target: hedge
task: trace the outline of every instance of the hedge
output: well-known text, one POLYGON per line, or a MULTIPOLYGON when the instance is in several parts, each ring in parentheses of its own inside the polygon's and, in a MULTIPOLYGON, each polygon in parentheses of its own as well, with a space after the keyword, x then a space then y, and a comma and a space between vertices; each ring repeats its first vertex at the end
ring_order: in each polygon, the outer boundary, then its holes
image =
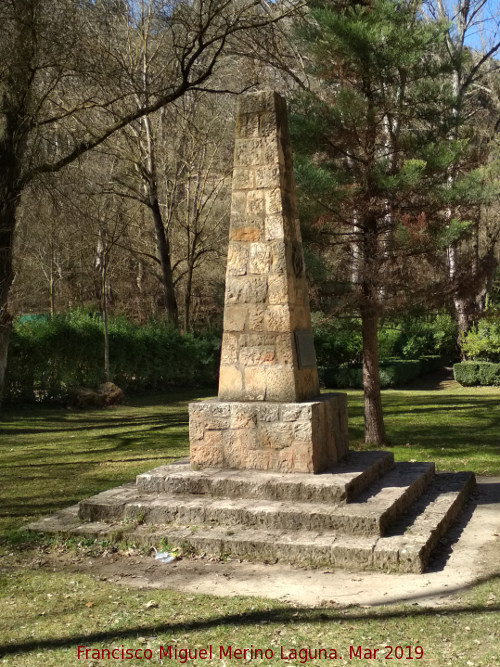
POLYGON ((453 372, 455 380, 464 386, 476 386, 480 385, 489 386, 500 386, 500 363, 467 361, 459 363, 453 365, 453 372))
MULTIPOLYGON (((393 359, 381 361, 379 365, 379 375, 381 388, 386 388, 404 385, 415 379, 421 375, 424 365, 421 360, 411 360, 393 359)), ((320 380, 325 387, 330 388, 362 388, 363 384, 362 375, 362 368, 358 367, 341 367, 337 368, 331 367, 326 368, 320 368, 320 380)), ((434 363, 441 362, 440 357, 426 357, 427 361, 432 358, 434 363)))
MULTIPOLYGON (((104 381, 103 356, 103 327, 100 319, 81 313, 71 313, 50 319, 19 322, 15 324, 11 339, 6 377, 5 400, 9 402, 57 401, 64 400, 71 388, 77 386, 95 387, 104 381)), ((220 347, 220 335, 216 333, 194 334, 181 334, 165 323, 153 322, 143 325, 136 325, 122 318, 113 318, 109 325, 111 379, 125 391, 148 391, 182 387, 215 386, 217 381, 220 347)))

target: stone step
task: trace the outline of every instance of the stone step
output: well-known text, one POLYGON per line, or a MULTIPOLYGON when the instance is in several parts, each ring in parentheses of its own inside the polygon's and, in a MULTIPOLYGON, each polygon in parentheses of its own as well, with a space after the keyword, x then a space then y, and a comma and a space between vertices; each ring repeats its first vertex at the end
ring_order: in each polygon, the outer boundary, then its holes
POLYGON ((328 530, 354 535, 382 535, 398 515, 421 494, 434 475, 434 463, 397 463, 393 469, 361 495, 358 502, 348 504, 266 500, 250 498, 215 498, 203 496, 167 494, 141 494, 131 485, 99 494, 80 503, 80 518, 91 521, 114 521, 120 518, 124 521, 151 524, 243 526, 262 529, 307 530, 328 530))
POLYGON ((134 523, 82 522, 78 515, 78 506, 74 506, 30 525, 30 529, 67 535, 126 540, 131 543, 153 545, 165 541, 172 547, 181 547, 187 552, 204 553, 220 557, 229 556, 249 560, 268 562, 282 561, 303 566, 344 568, 351 570, 375 570, 420 573, 427 567, 431 553, 459 513, 475 485, 473 473, 439 473, 406 515, 400 517, 387 536, 355 536, 339 534, 332 531, 270 530, 240 526, 226 527, 159 525, 138 525, 134 523))
POLYGON ((335 471, 312 475, 308 473, 284 473, 249 470, 225 470, 215 469, 192 470, 185 463, 162 466, 137 476, 136 485, 139 493, 162 493, 186 495, 206 495, 214 497, 237 498, 248 498, 269 500, 326 502, 333 503, 352 500, 369 485, 391 469, 394 465, 393 453, 388 452, 372 451, 368 452, 350 452, 348 458, 336 467, 335 471))

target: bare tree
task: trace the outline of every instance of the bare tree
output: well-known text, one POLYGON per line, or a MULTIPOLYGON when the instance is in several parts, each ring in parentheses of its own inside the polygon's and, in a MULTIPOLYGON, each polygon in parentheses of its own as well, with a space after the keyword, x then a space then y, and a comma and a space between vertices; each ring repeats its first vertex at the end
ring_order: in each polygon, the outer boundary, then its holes
POLYGON ((28 185, 39 175, 58 171, 95 147, 132 122, 176 101, 189 90, 211 88, 210 80, 229 41, 237 34, 250 28, 267 26, 281 17, 278 12, 270 16, 259 0, 203 0, 173 3, 160 0, 143 0, 142 5, 151 4, 155 25, 154 44, 148 54, 150 61, 161 59, 162 64, 138 100, 137 90, 143 80, 143 56, 128 57, 123 53, 134 54, 133 50, 124 49, 124 41, 134 40, 142 19, 135 2, 83 2, 75 0, 6 0, 0 4, 0 389, 3 384, 11 322, 8 310, 8 297, 13 278, 13 242, 19 203, 28 185), (130 87, 131 78, 138 84, 130 87))
MULTIPOLYGON (((497 57, 500 51, 500 12, 497 5, 486 0, 428 0, 426 4, 431 17, 448 22, 445 44, 451 72, 452 89, 454 100, 451 107, 450 138, 453 142, 463 138, 463 127, 467 129, 467 141, 476 148, 471 157, 480 166, 488 162, 493 144, 493 139, 500 122, 500 108, 497 82, 499 66, 497 57), (474 127, 474 137, 470 135, 474 127)), ((496 269, 495 249, 500 233, 500 225, 487 216, 481 206, 460 210, 450 205, 445 214, 451 230, 455 219, 470 219, 472 223, 468 237, 464 241, 460 238, 452 239, 447 248, 446 264, 454 308, 460 336, 481 316, 484 306, 484 296, 496 269)), ((460 175, 460 165, 456 162, 450 166, 448 180, 451 188, 460 175)))

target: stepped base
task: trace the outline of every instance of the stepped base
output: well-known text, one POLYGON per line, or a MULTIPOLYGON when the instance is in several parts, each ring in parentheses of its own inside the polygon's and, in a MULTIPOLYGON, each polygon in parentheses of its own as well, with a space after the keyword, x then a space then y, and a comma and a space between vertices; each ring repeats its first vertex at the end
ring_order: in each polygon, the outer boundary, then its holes
POLYGON ((137 482, 104 492, 30 526, 34 530, 152 544, 162 540, 189 551, 266 562, 280 561, 305 566, 423 573, 433 550, 459 512, 476 483, 473 473, 435 474, 433 464, 393 464, 392 455, 385 452, 351 452, 347 461, 336 472, 319 475, 285 474, 235 470, 193 471, 187 463, 164 466, 138 476, 137 482))

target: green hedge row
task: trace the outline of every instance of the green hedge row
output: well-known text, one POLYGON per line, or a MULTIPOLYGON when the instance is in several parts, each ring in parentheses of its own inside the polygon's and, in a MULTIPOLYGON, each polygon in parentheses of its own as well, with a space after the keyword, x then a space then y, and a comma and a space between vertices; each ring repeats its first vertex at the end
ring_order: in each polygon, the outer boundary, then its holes
MULTIPOLYGON (((458 357, 456 343, 458 333, 456 324, 450 316, 445 313, 426 317, 402 317, 398 319, 382 321, 378 334, 379 359, 398 358, 412 360, 438 356, 445 362, 455 361, 458 357)), ((356 318, 332 318, 316 312, 312 314, 316 352, 319 366, 330 367, 353 366, 362 364, 362 341, 360 320, 356 318)))
POLYGON ((456 381, 465 386, 476 386, 480 385, 489 386, 500 386, 500 363, 467 361, 460 363, 454 364, 453 369, 454 377, 456 381))
MULTIPOLYGON (((380 387, 385 388, 405 385, 423 374, 438 370, 442 367, 442 361, 440 356, 427 355, 419 360, 390 359, 381 361, 379 367, 380 387)), ((323 367, 319 369, 321 383, 327 388, 363 388, 362 367, 323 367)))
MULTIPOLYGON (((100 320, 86 314, 73 313, 49 319, 26 320, 14 326, 9 352, 5 392, 5 400, 10 402, 56 400, 64 399, 70 389, 76 386, 94 387, 104 381, 103 357, 104 353, 103 325, 100 320)), ((182 387, 215 386, 217 381, 220 346, 220 335, 211 333, 201 334, 180 334, 165 323, 155 322, 138 326, 122 318, 113 318, 109 325, 111 379, 125 391, 146 391, 182 387)))

